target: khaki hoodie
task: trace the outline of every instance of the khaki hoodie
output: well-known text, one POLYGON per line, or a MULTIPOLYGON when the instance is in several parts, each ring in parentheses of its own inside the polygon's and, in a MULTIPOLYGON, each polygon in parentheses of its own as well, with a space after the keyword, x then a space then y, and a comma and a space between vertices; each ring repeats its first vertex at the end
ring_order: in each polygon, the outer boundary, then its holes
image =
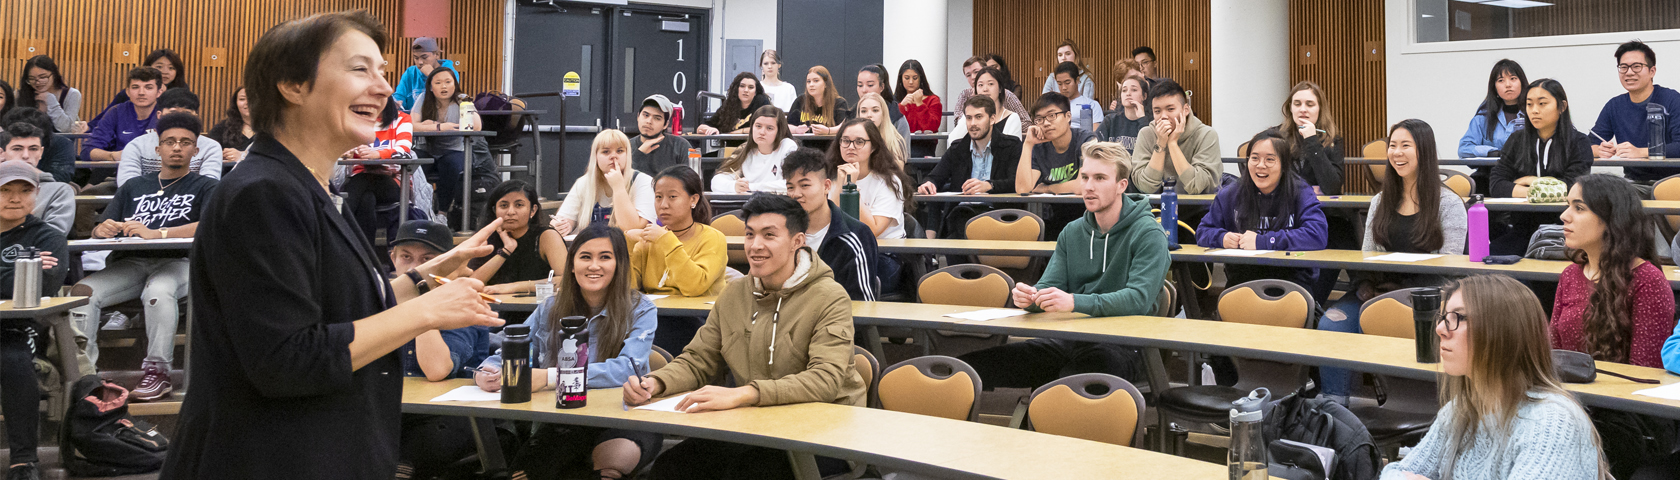
POLYGON ((842 286, 833 280, 832 271, 807 246, 796 252, 796 269, 783 288, 766 287, 758 278, 750 276, 734 280, 721 292, 708 318, 691 343, 670 364, 650 374, 664 385, 663 396, 695 390, 727 370, 740 385, 752 385, 760 392, 758 406, 819 402, 865 406, 867 389, 853 365, 853 328, 850 298, 842 286))
POLYGON ((1131 161, 1131 179, 1138 191, 1147 194, 1159 194, 1166 178, 1177 178, 1177 192, 1185 194, 1216 194, 1221 185, 1223 166, 1220 154, 1218 133, 1193 115, 1188 117, 1183 132, 1178 138, 1177 143, 1191 167, 1191 171, 1177 172, 1170 158, 1164 164, 1165 170, 1156 170, 1148 167, 1158 143, 1153 126, 1144 127, 1139 133, 1131 161))

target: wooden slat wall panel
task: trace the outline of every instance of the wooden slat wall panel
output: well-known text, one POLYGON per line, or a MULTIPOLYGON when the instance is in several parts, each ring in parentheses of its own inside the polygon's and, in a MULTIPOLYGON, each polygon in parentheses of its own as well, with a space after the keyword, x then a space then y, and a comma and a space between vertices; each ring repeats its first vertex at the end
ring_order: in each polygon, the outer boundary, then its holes
MULTIPOLYGON (((1381 54, 1385 35, 1383 0, 1289 0, 1289 41, 1291 52, 1289 69, 1291 84, 1307 80, 1315 81, 1323 88, 1346 143, 1346 156, 1358 158, 1365 143, 1386 137, 1386 105, 1385 62, 1380 59, 1367 62, 1365 46, 1372 41, 1381 54), (1303 65, 1302 46, 1316 46, 1316 64, 1303 65)), ((1349 166, 1345 171, 1344 191, 1348 193, 1372 193, 1378 189, 1368 169, 1362 166, 1349 166)), ((1279 107, 1284 103, 1283 91, 1275 94, 1279 107)), ((1438 133, 1437 144, 1449 140, 1438 133)))
MULTIPOLYGON (((1206 64, 1211 48, 1209 0, 974 0, 974 54, 998 53, 1008 60, 1016 81, 1022 85, 1021 100, 1030 108, 1037 98, 1047 76, 1054 68, 1054 50, 1064 39, 1071 38, 1080 46, 1081 61, 1089 70, 1096 84, 1096 97, 1105 105, 1116 96, 1112 67, 1116 60, 1130 57, 1130 50, 1141 45, 1149 45, 1157 52, 1159 74, 1176 80, 1192 93, 1192 105, 1197 117, 1211 124, 1210 71, 1206 64), (1197 55, 1196 70, 1189 70, 1186 54, 1192 52, 1197 55)), ((965 59, 952 58, 954 65, 965 59)))
POLYGON ((1513 36, 1522 37, 1669 29, 1680 28, 1680 3, 1672 0, 1548 0, 1551 6, 1511 10, 1513 36))
MULTIPOLYGON (((0 0, 0 78, 16 87, 21 78, 24 59, 17 58, 20 41, 44 41, 46 54, 57 60, 68 84, 84 92, 81 119, 91 119, 122 86, 124 75, 155 48, 171 48, 183 57, 188 85, 199 95, 206 128, 222 119, 233 92, 241 82, 246 54, 258 38, 272 26, 316 13, 365 8, 384 23, 392 38, 384 51, 394 59, 386 78, 394 85, 411 62, 408 47, 414 38, 402 36, 403 0, 0 0), (114 62, 114 44, 138 44, 138 57, 130 63, 114 62), (225 48, 226 67, 205 67, 205 48, 225 48)), ((460 62, 467 92, 499 90, 502 64, 502 2, 495 0, 451 0, 450 38, 438 41, 447 58, 460 62)))

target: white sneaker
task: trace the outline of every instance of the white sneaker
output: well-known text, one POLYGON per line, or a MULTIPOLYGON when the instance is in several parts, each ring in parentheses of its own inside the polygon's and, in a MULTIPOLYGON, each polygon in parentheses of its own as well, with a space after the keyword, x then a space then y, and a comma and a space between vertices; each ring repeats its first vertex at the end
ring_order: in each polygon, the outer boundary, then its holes
POLYGON ((107 323, 100 329, 107 331, 117 331, 129 329, 129 317, 121 312, 113 312, 107 316, 107 323))

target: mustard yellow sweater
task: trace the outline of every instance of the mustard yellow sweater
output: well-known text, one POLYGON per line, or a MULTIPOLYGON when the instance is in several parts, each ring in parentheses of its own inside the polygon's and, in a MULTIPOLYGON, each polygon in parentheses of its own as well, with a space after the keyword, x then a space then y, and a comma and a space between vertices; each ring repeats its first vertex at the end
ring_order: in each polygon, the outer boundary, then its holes
POLYGON ((687 243, 680 241, 675 233, 668 232, 650 244, 646 242, 638 242, 633 248, 631 259, 633 280, 640 290, 648 294, 694 296, 716 295, 722 289, 726 262, 727 248, 726 238, 720 231, 705 224, 696 224, 697 234, 687 243))

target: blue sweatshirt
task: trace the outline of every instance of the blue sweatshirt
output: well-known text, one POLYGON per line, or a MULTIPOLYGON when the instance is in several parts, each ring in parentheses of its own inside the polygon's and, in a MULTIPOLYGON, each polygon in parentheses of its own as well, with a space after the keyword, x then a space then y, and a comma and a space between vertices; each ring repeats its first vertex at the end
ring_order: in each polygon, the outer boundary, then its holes
MULTIPOLYGON (((452 362, 451 374, 444 378, 472 378, 471 368, 479 366, 488 355, 490 346, 488 328, 483 326, 471 326, 439 332, 448 349, 452 362)), ((410 340, 404 347, 401 352, 404 375, 411 377, 425 377, 425 371, 420 367, 416 352, 415 340, 410 340)))
POLYGON ((1665 342, 1660 352, 1662 361, 1665 369, 1677 375, 1680 375, 1680 324, 1677 324, 1675 331, 1665 342))
MULTIPOLYGON (((1653 92, 1645 103, 1634 104, 1627 93, 1614 97, 1605 104, 1591 132, 1608 140, 1631 143, 1635 148, 1648 148, 1652 143, 1645 121, 1647 104, 1654 102, 1665 111, 1667 138, 1659 140, 1665 144, 1665 152, 1669 158, 1680 157, 1680 120, 1674 117, 1680 113, 1680 92, 1653 84, 1653 92)), ((1680 168, 1624 167, 1625 176, 1629 179, 1639 181, 1655 181, 1680 172, 1680 168)), ((1593 141, 1597 143, 1603 142, 1595 137, 1593 141)))
POLYGON ((89 135, 84 139, 81 154, 82 158, 91 161, 90 153, 94 149, 121 152, 129 142, 155 128, 157 117, 157 109, 153 108, 149 116, 145 118, 137 118, 134 111, 134 105, 130 102, 123 102, 107 109, 90 129, 89 135))
MULTIPOLYGON (((631 376, 633 358, 636 374, 643 375, 649 374, 648 361, 658 321, 657 308, 651 299, 637 292, 633 292, 639 299, 631 314, 632 327, 617 357, 602 360, 597 352, 598 323, 602 317, 590 320, 587 327, 590 337, 588 344, 589 363, 588 368, 587 388, 610 388, 622 386, 631 376)), ((534 310, 527 321, 531 328, 532 369, 541 369, 553 364, 552 359, 548 358, 547 336, 550 329, 548 324, 549 310, 557 303, 552 296, 534 310)), ((500 368, 502 361, 499 352, 483 361, 481 365, 500 368)))
MULTIPOLYGON (((427 88, 426 81, 427 75, 421 72, 420 67, 416 65, 409 67, 405 70, 393 92, 392 96, 399 104, 402 111, 410 111, 417 100, 423 99, 427 88)), ((459 70, 455 70, 455 64, 452 60, 442 59, 439 64, 441 68, 447 68, 456 71, 458 77, 459 70)))
POLYGON ((1496 115, 1497 123, 1491 136, 1487 135, 1487 120, 1483 114, 1484 110, 1478 109, 1476 114, 1472 117, 1467 130, 1459 143, 1458 154, 1460 158, 1490 157, 1493 152, 1500 151, 1511 134, 1523 125, 1523 116, 1519 114, 1506 121, 1504 114, 1496 115))
MULTIPOLYGON (((1310 185, 1296 178, 1289 178, 1289 186, 1295 188, 1297 197, 1292 213, 1282 218, 1272 217, 1261 219, 1262 228, 1254 229, 1257 233, 1256 248, 1263 250, 1321 250, 1326 248, 1328 236, 1326 219, 1319 202, 1310 185)), ((1238 195, 1245 179, 1221 188, 1207 214, 1202 219, 1196 231, 1196 240, 1198 245, 1209 248, 1222 248, 1225 233, 1244 233, 1237 210, 1238 195)), ((1260 194, 1256 199, 1261 205, 1262 212, 1278 198, 1278 189, 1272 194, 1260 194)))

